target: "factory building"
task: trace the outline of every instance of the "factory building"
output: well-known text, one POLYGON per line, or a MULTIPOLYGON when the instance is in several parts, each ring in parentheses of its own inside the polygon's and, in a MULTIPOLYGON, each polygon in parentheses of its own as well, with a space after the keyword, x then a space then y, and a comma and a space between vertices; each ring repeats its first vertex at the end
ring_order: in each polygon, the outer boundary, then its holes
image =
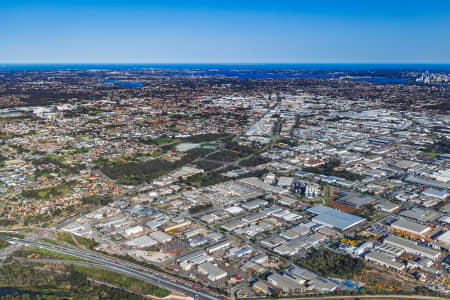
POLYGON ((197 268, 199 272, 200 273, 207 276, 210 281, 216 281, 224 278, 227 276, 227 272, 223 270, 215 265, 209 262, 204 262, 206 263, 199 264, 197 268))
POLYGON ((366 260, 370 262, 374 263, 390 268, 397 270, 403 270, 405 267, 405 265, 397 261, 396 262, 395 256, 392 256, 386 253, 381 252, 377 251, 371 251, 365 255, 366 260))
POLYGON ((407 253, 429 258, 435 260, 439 258, 441 253, 438 251, 431 249, 427 247, 421 246, 414 242, 403 238, 392 235, 384 239, 384 243, 386 243, 401 248, 407 253))
POLYGON ((391 227, 397 231, 405 233, 411 235, 421 237, 425 237, 431 230, 431 228, 427 226, 414 222, 409 221, 407 220, 401 219, 391 224, 391 227))
POLYGON ((348 230, 357 225, 365 221, 366 219, 347 213, 325 206, 320 205, 308 209, 307 211, 319 215, 311 219, 313 222, 335 228, 343 230, 343 231, 348 230))

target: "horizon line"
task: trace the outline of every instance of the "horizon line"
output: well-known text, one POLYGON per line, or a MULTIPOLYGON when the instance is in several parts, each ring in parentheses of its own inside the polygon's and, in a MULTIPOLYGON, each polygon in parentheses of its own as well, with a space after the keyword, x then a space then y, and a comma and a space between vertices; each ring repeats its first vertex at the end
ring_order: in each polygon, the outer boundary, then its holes
POLYGON ((282 65, 289 64, 376 64, 385 65, 394 64, 424 64, 443 65, 450 64, 450 62, 389 62, 369 62, 371 61, 363 62, 302 62, 81 62, 41 62, 37 61, 29 62, 1 62, 0 60, 0 65, 15 65, 34 64, 38 65, 45 64, 127 64, 146 65, 153 64, 157 65, 162 64, 181 64, 179 65, 188 64, 208 64, 239 65, 243 65, 245 64, 250 65, 273 64, 278 64, 282 65))

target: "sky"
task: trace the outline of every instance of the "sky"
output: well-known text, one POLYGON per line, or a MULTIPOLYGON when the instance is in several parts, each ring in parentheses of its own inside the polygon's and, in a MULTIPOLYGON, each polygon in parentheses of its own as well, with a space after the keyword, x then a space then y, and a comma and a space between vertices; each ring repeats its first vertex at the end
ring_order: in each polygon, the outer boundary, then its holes
POLYGON ((388 0, 260 0, 256 1, 242 0, 208 0, 200 1, 178 0, 130 0, 126 1, 106 0, 42 0, 38 1, 0 0, 0 63, 450 63, 450 0, 388 0))

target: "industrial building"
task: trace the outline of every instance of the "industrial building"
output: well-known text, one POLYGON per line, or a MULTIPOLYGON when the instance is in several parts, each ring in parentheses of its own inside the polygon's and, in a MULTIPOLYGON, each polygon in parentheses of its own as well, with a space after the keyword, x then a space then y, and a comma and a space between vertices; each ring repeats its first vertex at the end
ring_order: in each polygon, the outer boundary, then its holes
POLYGON ((250 201, 244 203, 240 206, 248 211, 256 209, 264 206, 268 204, 268 202, 264 200, 258 199, 250 201))
POLYGON ((286 276, 283 276, 277 273, 268 276, 267 280, 270 284, 286 293, 291 294, 299 294, 304 288, 304 286, 300 284, 296 281, 286 276))
POLYGON ((366 260, 383 266, 397 270, 403 270, 405 267, 405 265, 397 261, 396 261, 395 257, 385 253, 377 251, 371 251, 365 255, 366 260))
POLYGON ((376 200, 373 198, 368 196, 355 193, 347 192, 343 192, 340 197, 335 200, 336 201, 355 208, 359 208, 363 206, 374 202, 376 200))
POLYGON ((423 195, 430 197, 439 199, 440 200, 445 200, 449 197, 449 193, 445 192, 447 191, 442 191, 430 188, 431 189, 426 189, 423 193, 423 195))
POLYGON ((145 235, 144 235, 131 240, 130 240, 125 243, 126 246, 136 248, 149 248, 154 246, 158 244, 158 242, 151 238, 145 235))
POLYGON ((137 225, 139 226, 136 226, 129 228, 124 231, 124 236, 129 236, 137 234, 143 232, 144 229, 143 226, 137 225))
POLYGON ((264 281, 260 280, 256 282, 252 285, 252 287, 255 291, 263 294, 266 295, 270 293, 270 288, 264 281))
POLYGON ((376 249, 389 254, 393 256, 398 257, 404 253, 405 252, 404 249, 390 244, 384 243, 375 247, 376 249))
POLYGON ((311 219, 316 223, 321 224, 343 230, 348 230, 357 225, 365 221, 366 219, 347 213, 325 206, 319 205, 308 209, 307 211, 319 215, 311 219))
POLYGON ((447 190, 450 189, 450 184, 440 182, 432 180, 427 179, 425 178, 421 178, 413 176, 409 176, 405 178, 405 181, 408 182, 415 184, 429 186, 434 188, 443 189, 447 190))
POLYGON ((226 248, 230 247, 231 243, 229 240, 225 240, 227 241, 222 241, 210 246, 206 249, 208 253, 213 253, 217 251, 226 249, 226 248))
POLYGON ((317 278, 317 275, 314 273, 306 269, 296 266, 289 268, 289 273, 296 277, 300 278, 306 281, 313 280, 311 279, 317 278))
POLYGON ((391 213, 399 209, 400 207, 400 206, 392 202, 388 201, 383 201, 375 205, 375 209, 376 208, 384 212, 388 212, 391 213))
POLYGON ((173 224, 165 228, 164 231, 167 232, 178 230, 182 228, 190 225, 191 223, 191 221, 189 220, 185 220, 178 223, 173 224))
POLYGON ((434 260, 439 258, 441 253, 438 251, 431 249, 427 247, 421 246, 412 241, 396 236, 392 235, 384 239, 384 243, 385 243, 396 246, 403 249, 406 253, 408 253, 429 258, 434 260))
POLYGON ((255 177, 248 177, 250 178, 245 178, 240 180, 239 182, 255 188, 256 188, 269 192, 278 194, 282 194, 286 192, 286 190, 280 187, 271 185, 262 181, 255 177))
POLYGON ((176 261, 177 263, 190 262, 198 264, 200 264, 204 262, 209 261, 213 259, 212 257, 207 255, 204 251, 200 250, 195 250, 197 251, 194 251, 185 255, 178 257, 176 261))
POLYGON ((209 262, 204 262, 206 263, 199 264, 197 268, 200 274, 207 275, 209 280, 212 281, 216 281, 224 278, 227 276, 227 272, 223 270, 215 265, 209 262))
POLYGON ((446 231, 445 233, 441 234, 438 238, 438 240, 443 247, 447 249, 450 249, 450 231, 446 231))
POLYGON ((402 232, 412 235, 423 237, 427 235, 431 230, 431 228, 427 226, 417 223, 402 219, 401 219, 391 224, 391 227, 396 230, 402 232))
POLYGON ((434 221, 440 217, 441 217, 441 213, 438 212, 434 210, 426 209, 415 206, 407 210, 402 211, 398 214, 406 218, 417 220, 419 220, 422 222, 430 222, 434 221))
POLYGON ((171 241, 172 240, 172 236, 169 235, 160 231, 156 231, 149 234, 149 236, 155 240, 162 244, 164 244, 171 241))

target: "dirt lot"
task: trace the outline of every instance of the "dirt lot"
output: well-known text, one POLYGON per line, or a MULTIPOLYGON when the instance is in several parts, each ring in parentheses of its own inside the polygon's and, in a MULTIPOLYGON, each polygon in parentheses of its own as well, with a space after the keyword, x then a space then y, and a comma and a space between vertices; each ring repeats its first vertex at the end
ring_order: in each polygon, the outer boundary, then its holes
POLYGON ((367 285, 373 287, 373 288, 390 289, 395 291, 397 288, 401 288, 401 290, 408 291, 414 291, 414 285, 404 280, 397 274, 392 274, 388 272, 385 272, 381 270, 373 268, 365 271, 362 276, 361 280, 367 283, 367 285))

